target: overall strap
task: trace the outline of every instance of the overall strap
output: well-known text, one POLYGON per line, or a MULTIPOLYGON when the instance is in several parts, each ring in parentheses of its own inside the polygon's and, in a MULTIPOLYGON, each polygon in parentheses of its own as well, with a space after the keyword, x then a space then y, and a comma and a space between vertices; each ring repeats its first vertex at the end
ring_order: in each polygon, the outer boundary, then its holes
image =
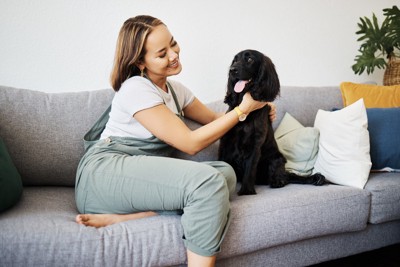
POLYGON ((109 114, 111 110, 111 103, 108 107, 102 114, 87 133, 84 136, 84 140, 85 150, 89 149, 88 148, 99 140, 102 133, 105 128, 107 121, 108 123, 109 118, 109 114))
POLYGON ((179 116, 183 117, 184 115, 183 111, 180 106, 175 92, 173 89, 172 85, 167 81, 167 86, 170 91, 171 89, 171 93, 173 97, 178 113, 179 116))
MULTIPOLYGON (((184 115, 183 111, 180 106, 175 92, 172 86, 169 82, 170 81, 166 81, 167 88, 170 90, 174 100, 178 113, 177 115, 180 117, 183 117, 184 115)), ((158 90, 162 90, 150 80, 147 76, 148 75, 144 75, 144 78, 148 79, 157 89, 158 90)), ((165 100, 163 99, 164 104, 165 104, 165 100)))

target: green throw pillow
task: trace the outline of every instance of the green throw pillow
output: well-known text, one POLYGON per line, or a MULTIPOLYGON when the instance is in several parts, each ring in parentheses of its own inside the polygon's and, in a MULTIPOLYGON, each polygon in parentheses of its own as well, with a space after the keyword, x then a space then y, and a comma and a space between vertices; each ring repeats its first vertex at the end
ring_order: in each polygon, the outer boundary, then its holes
POLYGON ((311 175, 317 158, 319 143, 319 129, 312 127, 305 127, 302 125, 287 112, 275 132, 275 136, 280 152, 284 155, 287 160, 285 167, 287 171, 304 176, 311 175))
POLYGON ((5 144, 0 137, 0 211, 3 211, 9 208, 18 202, 21 196, 22 192, 22 180, 7 151, 5 144))

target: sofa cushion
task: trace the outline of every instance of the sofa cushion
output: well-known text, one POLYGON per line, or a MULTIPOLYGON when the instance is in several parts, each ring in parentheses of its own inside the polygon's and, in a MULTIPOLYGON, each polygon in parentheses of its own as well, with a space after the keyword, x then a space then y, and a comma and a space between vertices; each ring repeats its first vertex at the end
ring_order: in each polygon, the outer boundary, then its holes
POLYGON ((376 224, 389 221, 396 220, 400 220, 400 173, 371 173, 370 177, 367 184, 366 183, 365 189, 371 192, 371 210, 370 215, 369 222, 376 224))
POLYGON ((232 219, 230 227, 221 249, 221 256, 231 256, 237 253, 251 252, 259 249, 311 238, 321 236, 365 229, 368 220, 370 201, 370 193, 356 188, 333 185, 327 185, 318 187, 307 185, 297 185, 291 184, 279 189, 273 189, 267 186, 256 186, 257 195, 236 196, 231 203, 232 213, 232 219))
POLYGON ((113 90, 108 89, 86 92, 58 93, 47 93, 30 90, 12 88, 0 86, 0 134, 8 146, 9 153, 21 175, 24 185, 64 185, 73 186, 75 182, 75 176, 78 163, 84 152, 83 137, 86 132, 109 105, 113 95, 113 90))
POLYGON ((319 149, 317 160, 315 164, 314 172, 319 172, 326 176, 327 180, 333 183, 361 188, 362 189, 367 181, 371 166, 370 153, 369 134, 367 128, 367 116, 365 107, 362 98, 351 105, 337 111, 332 112, 321 110, 317 114, 314 126, 320 130, 319 149))
POLYGON ((9 208, 17 203, 22 193, 23 188, 22 187, 22 183, 20 175, 14 165, 10 157, 5 144, 0 136, 0 212, 9 208))
POLYGON ((117 224, 102 228, 86 227, 75 222, 75 217, 78 212, 75 205, 74 196, 74 187, 47 187, 36 186, 34 187, 26 187, 20 202, 12 209, 0 214, 1 229, 0 256, 0 266, 170 266, 184 263, 186 252, 182 239, 183 232, 180 222, 180 216, 157 216, 150 218, 135 220, 117 224))
POLYGON ((367 109, 368 123, 368 127, 370 138, 370 150, 372 165, 372 170, 377 170, 385 168, 396 170, 400 170, 400 108, 371 108, 367 109))
POLYGON ((344 106, 348 106, 362 98, 364 99, 365 105, 368 108, 375 108, 396 107, 400 107, 400 85, 388 86, 383 86, 368 84, 360 84, 348 82, 343 82, 340 86, 344 106))
POLYGON ((281 89, 280 96, 275 101, 277 108, 277 118, 273 125, 275 129, 280 123, 285 113, 288 112, 300 122, 305 127, 313 126, 316 115, 319 109, 326 110, 331 110, 334 108, 342 108, 343 106, 341 95, 339 87, 308 87, 286 86, 282 86, 281 89))
MULTIPOLYGON (((70 187, 36 187, 26 187, 20 202, 12 209, 0 214, 1 229, 0 256, 0 265, 32 266, 168 266, 184 264, 186 252, 182 239, 183 233, 179 215, 164 215, 125 222, 98 229, 77 224, 74 220, 77 213, 74 201, 74 189, 70 187)), ((369 212, 370 202, 369 192, 349 187, 330 185, 318 187, 303 185, 289 185, 280 189, 272 189, 266 186, 257 186, 258 195, 234 197, 231 203, 232 211, 232 221, 222 245, 222 250, 218 257, 223 258, 235 255, 239 255, 265 248, 320 236, 365 229, 369 212)))
POLYGON ((280 124, 274 134, 279 150, 283 154, 287 161, 285 165, 286 170, 300 175, 311 175, 318 154, 319 130, 313 127, 305 127, 298 122, 295 118, 288 113, 286 113, 280 124))

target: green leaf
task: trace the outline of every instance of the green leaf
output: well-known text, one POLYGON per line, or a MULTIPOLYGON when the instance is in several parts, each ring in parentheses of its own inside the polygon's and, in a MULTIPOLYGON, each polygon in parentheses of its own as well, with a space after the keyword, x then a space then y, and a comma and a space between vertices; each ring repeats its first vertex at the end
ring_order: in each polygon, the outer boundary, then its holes
POLYGON ((352 67, 353 71, 357 74, 361 75, 366 69, 367 73, 367 74, 371 74, 374 70, 376 67, 380 69, 384 69, 387 65, 386 61, 382 58, 376 58, 374 52, 374 51, 366 49, 364 50, 363 50, 361 54, 356 56, 355 60, 356 62, 352 67))

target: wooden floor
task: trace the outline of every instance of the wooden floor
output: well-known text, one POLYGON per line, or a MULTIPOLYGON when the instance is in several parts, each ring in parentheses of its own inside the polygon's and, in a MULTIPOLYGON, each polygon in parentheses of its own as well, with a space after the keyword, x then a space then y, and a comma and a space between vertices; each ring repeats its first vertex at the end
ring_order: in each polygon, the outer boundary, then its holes
POLYGON ((400 267, 400 244, 395 245, 368 252, 363 253, 352 256, 319 264, 315 265, 312 265, 312 267, 400 267))

